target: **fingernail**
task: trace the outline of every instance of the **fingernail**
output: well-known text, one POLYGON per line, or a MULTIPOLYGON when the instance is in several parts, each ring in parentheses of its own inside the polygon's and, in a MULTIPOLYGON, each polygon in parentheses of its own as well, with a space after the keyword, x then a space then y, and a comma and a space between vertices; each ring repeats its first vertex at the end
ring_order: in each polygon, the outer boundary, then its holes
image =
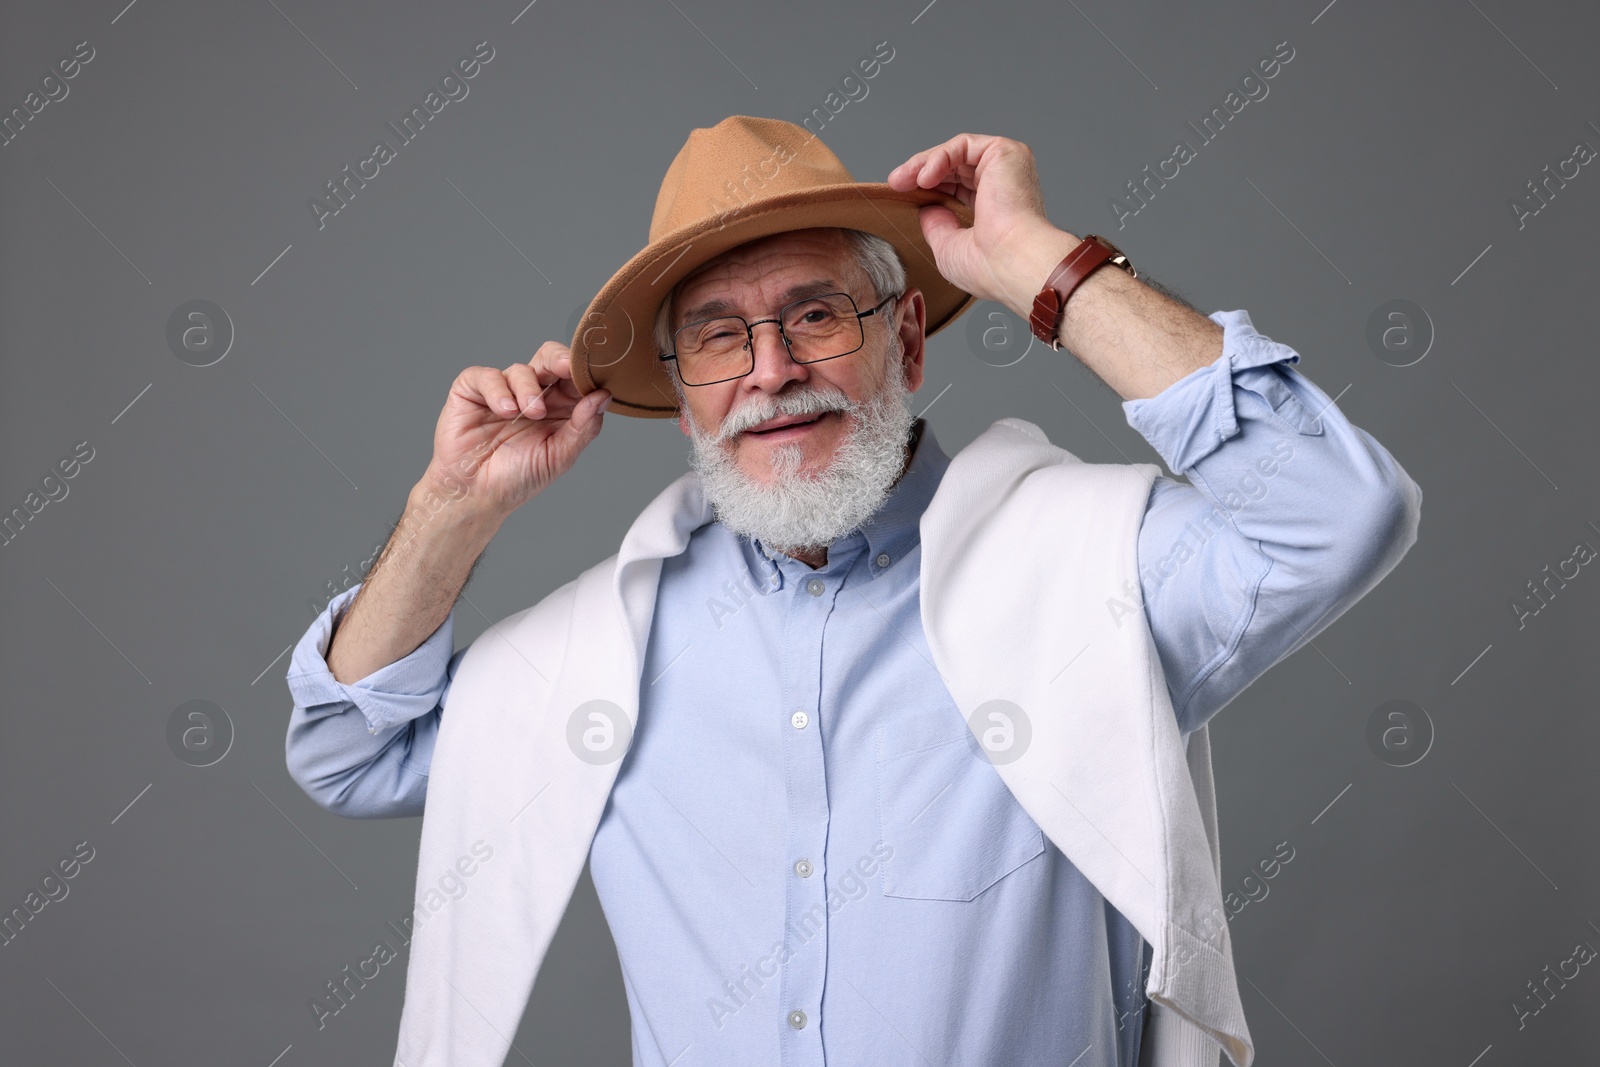
POLYGON ((498 400, 498 406, 501 410, 511 412, 517 410, 517 405, 514 399, 508 397, 498 400))
POLYGON ((599 410, 603 412, 608 408, 614 396, 608 394, 599 406, 599 410))

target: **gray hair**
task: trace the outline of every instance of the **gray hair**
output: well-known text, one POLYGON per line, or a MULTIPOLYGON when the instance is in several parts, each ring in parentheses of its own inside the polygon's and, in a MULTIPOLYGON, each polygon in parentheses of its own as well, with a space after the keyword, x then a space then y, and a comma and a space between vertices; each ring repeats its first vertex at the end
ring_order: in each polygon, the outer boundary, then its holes
MULTIPOLYGON (((875 291, 875 303, 892 294, 903 293, 907 283, 905 268, 898 254, 888 241, 874 234, 859 230, 842 228, 857 262, 868 277, 875 291)), ((666 353, 672 349, 672 311, 681 282, 673 287, 661 304, 655 319, 654 338, 659 352, 666 353)), ((670 377, 682 398, 682 387, 674 372, 670 377)))

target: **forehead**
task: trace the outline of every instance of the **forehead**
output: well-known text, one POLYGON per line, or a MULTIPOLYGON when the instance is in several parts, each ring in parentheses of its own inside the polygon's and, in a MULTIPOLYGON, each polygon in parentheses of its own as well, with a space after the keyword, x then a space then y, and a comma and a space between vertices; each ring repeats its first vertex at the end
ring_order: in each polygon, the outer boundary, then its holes
POLYGON ((767 305, 794 287, 816 281, 831 281, 838 290, 859 294, 868 280, 853 252, 853 246, 842 230, 835 228, 812 228, 773 235, 740 245, 707 262, 679 284, 674 303, 678 323, 704 313, 737 310, 768 311, 767 305))

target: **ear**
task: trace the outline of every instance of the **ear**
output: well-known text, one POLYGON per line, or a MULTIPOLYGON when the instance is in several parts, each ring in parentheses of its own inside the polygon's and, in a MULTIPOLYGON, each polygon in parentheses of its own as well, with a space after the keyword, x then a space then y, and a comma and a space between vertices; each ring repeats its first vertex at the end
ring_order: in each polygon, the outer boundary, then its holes
POLYGON ((895 324, 901 348, 899 371, 904 374, 908 391, 915 392, 922 384, 924 379, 925 325, 926 306, 923 293, 917 287, 909 287, 901 299, 896 302, 896 317, 895 324))

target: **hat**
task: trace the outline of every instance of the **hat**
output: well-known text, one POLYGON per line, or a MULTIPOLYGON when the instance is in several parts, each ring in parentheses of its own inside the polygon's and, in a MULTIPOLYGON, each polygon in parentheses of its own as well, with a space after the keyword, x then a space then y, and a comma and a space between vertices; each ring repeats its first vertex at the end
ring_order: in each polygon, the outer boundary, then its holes
POLYGON ((939 203, 951 209, 963 225, 972 225, 972 209, 946 194, 920 188, 900 193, 885 183, 857 183, 836 156, 808 129, 786 121, 735 115, 710 128, 693 129, 662 180, 649 230, 649 243, 614 274, 585 311, 571 344, 573 381, 582 394, 604 387, 613 395, 607 411, 642 418, 676 418, 679 404, 667 364, 659 359, 653 326, 660 305, 674 285, 717 256, 751 240, 786 231, 816 227, 843 227, 875 234, 893 245, 906 269, 907 283, 923 291, 926 306, 925 331, 929 336, 955 320, 975 299, 939 274, 918 220, 920 206, 939 203))

